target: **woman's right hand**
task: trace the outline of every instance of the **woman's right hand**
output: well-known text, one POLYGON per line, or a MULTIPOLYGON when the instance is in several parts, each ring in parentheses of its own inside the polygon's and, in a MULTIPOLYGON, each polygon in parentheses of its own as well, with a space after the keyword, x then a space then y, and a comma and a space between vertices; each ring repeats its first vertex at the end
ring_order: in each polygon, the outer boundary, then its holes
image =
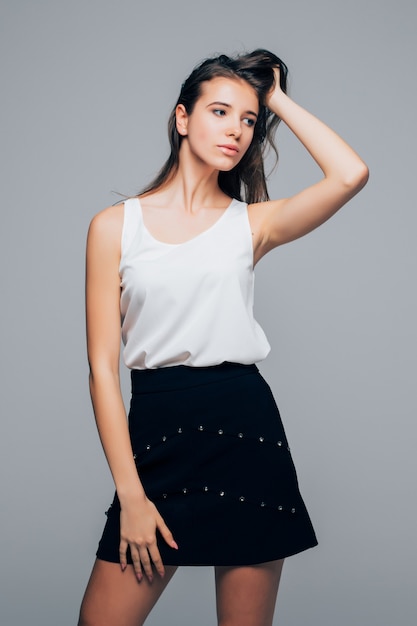
POLYGON ((90 369, 90 390, 99 434, 114 481, 121 505, 120 563, 123 570, 127 567, 126 552, 130 548, 138 581, 142 579, 142 568, 148 578, 152 581, 152 563, 159 575, 164 576, 164 569, 157 545, 156 536, 158 530, 171 548, 178 548, 171 533, 153 503, 146 498, 135 464, 124 403, 120 387, 119 369, 121 336, 120 321, 120 278, 119 271, 124 212, 124 206, 120 204, 106 209, 95 216, 90 225, 87 244, 86 285, 86 299, 88 354, 90 369))
POLYGON ((120 556, 120 564, 123 571, 127 568, 126 552, 129 546, 136 576, 139 582, 143 579, 143 572, 151 583, 153 579, 153 566, 162 578, 165 573, 164 566, 157 546, 156 533, 158 529, 167 544, 174 549, 179 549, 169 529, 153 503, 146 496, 140 500, 129 500, 121 505, 120 522, 121 536, 119 552, 120 556))

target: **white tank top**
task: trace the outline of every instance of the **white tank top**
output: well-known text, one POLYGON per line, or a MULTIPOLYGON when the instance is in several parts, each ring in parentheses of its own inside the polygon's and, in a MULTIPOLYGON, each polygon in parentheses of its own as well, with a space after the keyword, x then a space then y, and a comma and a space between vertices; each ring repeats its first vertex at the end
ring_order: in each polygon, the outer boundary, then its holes
POLYGON ((201 367, 219 364, 225 361, 250 364, 264 359, 271 349, 263 331, 255 320, 253 314, 254 281, 253 264, 253 247, 246 203, 234 200, 214 225, 190 240, 179 244, 164 243, 155 239, 145 227, 139 198, 132 198, 124 202, 124 218, 120 267, 123 355, 125 363, 130 369, 148 369, 178 365, 201 367))

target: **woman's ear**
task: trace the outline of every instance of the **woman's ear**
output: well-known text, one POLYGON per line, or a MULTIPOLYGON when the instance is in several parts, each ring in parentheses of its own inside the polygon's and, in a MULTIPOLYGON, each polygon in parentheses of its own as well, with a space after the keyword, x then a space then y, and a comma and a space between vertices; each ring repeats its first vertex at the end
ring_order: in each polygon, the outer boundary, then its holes
POLYGON ((175 111, 176 115, 176 126, 178 133, 182 136, 186 136, 187 134, 188 115, 184 105, 182 104, 178 104, 175 111))

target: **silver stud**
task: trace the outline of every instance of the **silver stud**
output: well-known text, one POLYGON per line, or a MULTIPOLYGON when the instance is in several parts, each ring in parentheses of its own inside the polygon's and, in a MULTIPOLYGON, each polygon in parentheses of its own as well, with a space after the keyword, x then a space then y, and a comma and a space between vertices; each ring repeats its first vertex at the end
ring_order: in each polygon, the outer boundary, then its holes
POLYGON ((204 492, 208 492, 209 489, 208 486, 205 486, 204 488, 204 492))
POLYGON ((187 490, 188 492, 187 488, 184 487, 182 490, 183 494, 187 494, 187 490))
POLYGON ((226 494, 225 493, 224 491, 220 491, 219 495, 222 497, 226 494))
POLYGON ((261 507, 265 507, 266 505, 266 504, 263 500, 261 503, 261 507))
POLYGON ((283 508, 280 504, 280 506, 278 506, 278 510, 281 511, 283 510, 283 508))
POLYGON ((292 508, 291 511, 291 513, 295 513, 296 509, 294 508, 292 508))
POLYGON ((281 447, 282 445, 282 441, 278 441, 277 444, 278 447, 281 447))
POLYGON ((164 435, 162 438, 162 440, 164 443, 167 439, 168 438, 164 435))
POLYGON ((135 454, 137 453, 133 454, 133 459, 136 460, 137 458, 137 454, 135 454))
POLYGON ((146 450, 150 450, 151 449, 151 445, 149 444, 146 445, 146 450))
POLYGON ((180 428, 182 427, 178 428, 177 432, 180 434, 182 433, 182 428, 180 428))
POLYGON ((199 431, 203 431, 204 429, 203 425, 200 425, 198 428, 199 431))
POLYGON ((165 492, 163 495, 164 500, 165 499, 167 498, 167 494, 165 492))
POLYGON ((245 497, 244 496, 240 496, 239 499, 240 502, 244 502, 245 501, 245 497))
POLYGON ((218 432, 219 435, 222 435, 224 431, 221 429, 219 429, 218 432))
POLYGON ((243 438, 243 433, 239 432, 241 433, 238 433, 238 438, 243 438))
POLYGON ((262 442, 264 441, 264 437, 262 435, 260 438, 259 436, 259 441, 262 442))

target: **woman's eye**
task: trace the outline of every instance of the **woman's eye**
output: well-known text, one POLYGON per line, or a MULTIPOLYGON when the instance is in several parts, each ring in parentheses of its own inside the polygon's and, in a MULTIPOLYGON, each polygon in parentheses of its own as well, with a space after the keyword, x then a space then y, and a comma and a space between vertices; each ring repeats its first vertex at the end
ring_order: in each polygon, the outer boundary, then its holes
POLYGON ((252 118, 245 118, 244 121, 249 127, 253 127, 255 124, 255 120, 252 118))
POLYGON ((226 114, 225 110, 221 109, 214 109, 213 111, 216 115, 220 116, 224 116, 226 114))

